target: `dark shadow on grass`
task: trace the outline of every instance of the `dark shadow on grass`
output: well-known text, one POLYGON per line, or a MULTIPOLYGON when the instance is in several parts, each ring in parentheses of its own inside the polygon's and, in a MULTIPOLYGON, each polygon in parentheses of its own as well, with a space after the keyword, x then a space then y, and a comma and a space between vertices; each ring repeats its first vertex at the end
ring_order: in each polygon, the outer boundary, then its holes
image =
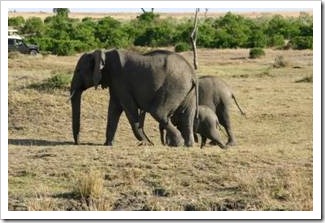
MULTIPOLYGON (((8 144, 11 145, 30 146, 49 146, 68 145, 73 145, 75 144, 71 141, 52 141, 48 140, 32 139, 8 139, 8 144)), ((100 146, 103 144, 87 143, 80 143, 80 145, 96 145, 100 146)))
POLYGON ((80 195, 79 195, 74 192, 64 192, 62 193, 55 194, 51 197, 56 198, 69 199, 73 199, 77 200, 81 199, 80 195))

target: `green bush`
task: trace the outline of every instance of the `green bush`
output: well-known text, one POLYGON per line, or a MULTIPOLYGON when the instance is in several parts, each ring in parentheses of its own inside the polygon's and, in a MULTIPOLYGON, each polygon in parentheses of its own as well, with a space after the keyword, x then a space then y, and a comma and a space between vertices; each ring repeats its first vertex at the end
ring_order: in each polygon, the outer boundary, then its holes
MULTIPOLYGON (((94 19, 86 17, 81 20, 69 18, 66 12, 63 17, 58 14, 54 16, 48 17, 43 22, 38 18, 30 18, 26 22, 21 18, 12 18, 8 19, 8 24, 17 25, 20 33, 33 43, 39 45, 42 51, 47 51, 57 55, 68 55, 78 52, 82 52, 98 48, 128 48, 134 46, 159 47, 171 46, 190 42, 189 38, 193 28, 193 18, 186 18, 179 20, 171 17, 165 18, 160 18, 159 15, 153 12, 146 12, 141 14, 136 18, 130 21, 120 21, 111 17, 107 17, 100 19, 94 19)), ((265 16, 253 19, 245 17, 228 12, 226 15, 215 18, 203 18, 199 20, 198 32, 197 47, 216 48, 256 48, 275 47, 279 49, 285 49, 284 44, 285 40, 291 41, 287 48, 290 46, 295 49, 312 49, 313 21, 313 17, 307 14, 302 14, 297 18, 289 18, 277 15, 271 17, 265 16)), ((182 46, 178 46, 181 51, 182 46)))
POLYGON ((265 55, 265 53, 263 49, 261 48, 252 48, 251 50, 250 48, 249 54, 249 58, 253 59, 258 58, 259 58, 265 55))
POLYGON ((313 37, 311 36, 305 36, 307 37, 301 36, 297 36, 299 37, 294 37, 290 42, 291 45, 293 49, 312 49, 313 47, 313 37))
POLYGON ((16 16, 18 17, 14 17, 8 18, 8 26, 17 27, 22 27, 24 25, 25 21, 25 19, 21 16, 16 16))
POLYGON ((41 91, 49 91, 57 89, 68 90, 70 85, 71 79, 71 75, 65 74, 57 74, 52 77, 40 83, 34 83, 29 86, 31 88, 41 91))
POLYGON ((190 46, 188 43, 182 42, 183 43, 179 43, 175 45, 175 52, 182 52, 190 50, 191 47, 190 46))
POLYGON ((72 41, 68 40, 56 40, 58 41, 54 41, 54 43, 52 51, 55 54, 59 56, 66 56, 71 55, 76 52, 72 41))
POLYGON ((273 47, 283 47, 285 45, 285 41, 283 36, 281 35, 276 34, 276 35, 271 36, 268 41, 268 46, 273 47))
POLYGON ((44 30, 44 24, 41 18, 37 17, 31 17, 27 19, 23 27, 22 28, 22 32, 25 34, 37 36, 41 36, 44 30))

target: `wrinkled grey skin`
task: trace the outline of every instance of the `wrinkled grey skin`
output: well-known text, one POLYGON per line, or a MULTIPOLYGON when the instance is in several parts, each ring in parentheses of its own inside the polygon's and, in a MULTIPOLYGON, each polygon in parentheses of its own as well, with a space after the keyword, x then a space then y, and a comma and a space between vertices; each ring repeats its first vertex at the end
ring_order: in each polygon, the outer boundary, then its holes
MULTIPOLYGON (((226 147, 224 143, 222 143, 221 138, 219 134, 219 132, 217 128, 219 124, 218 119, 215 113, 207 106, 203 105, 199 105, 198 112, 198 117, 196 118, 195 119, 193 128, 194 132, 194 139, 195 137, 198 142, 196 133, 198 133, 201 137, 201 149, 205 146, 207 138, 211 140, 216 143, 215 144, 224 149, 226 147)), ((183 114, 174 114, 175 115, 171 118, 173 125, 174 123, 177 127, 181 122, 180 116, 183 114)), ((168 146, 170 142, 170 136, 167 132, 165 137, 165 141, 168 146)), ((164 132, 163 128, 160 128, 161 133, 161 137, 164 137, 164 132)))
POLYGON ((193 69, 189 63, 181 56, 172 52, 166 51, 158 51, 144 55, 120 50, 113 50, 107 51, 97 50, 91 53, 86 53, 81 56, 76 66, 71 84, 70 93, 72 108, 72 126, 75 145, 79 143, 80 119, 80 105, 82 92, 91 87, 101 85, 102 89, 108 87, 110 96, 107 120, 106 138, 105 145, 112 145, 114 137, 118 124, 121 113, 124 111, 132 128, 134 134, 137 139, 144 143, 152 144, 143 131, 143 121, 140 116, 139 110, 150 113, 159 124, 165 128, 171 137, 171 146, 177 146, 181 145, 181 135, 185 140, 185 146, 192 146, 194 142, 193 133, 193 125, 196 108, 196 92, 197 80, 193 69), (180 128, 181 132, 168 120, 178 108, 184 112, 184 122, 180 128))
MULTIPOLYGON (((233 99, 242 115, 246 115, 242 110, 237 102, 235 97, 229 86, 225 82, 219 78, 214 76, 202 76, 198 79, 199 85, 199 92, 198 96, 199 100, 198 101, 200 106, 204 105, 210 108, 216 114, 220 124, 224 127, 227 133, 228 137, 228 141, 226 145, 232 146, 236 144, 235 138, 232 132, 231 124, 230 119, 230 107, 233 99)), ((162 144, 165 144, 165 138, 168 138, 169 138, 169 134, 166 134, 166 137, 164 135, 164 128, 161 126, 159 126, 160 132, 160 136, 162 144)), ((182 115, 175 114, 172 118, 173 123, 178 123, 178 116, 182 115)), ((212 140, 212 144, 220 145, 220 142, 212 140)), ((168 145, 168 141, 166 144, 168 145)))
POLYGON ((198 78, 199 84, 199 95, 198 93, 199 101, 199 105, 206 105, 214 111, 218 118, 219 122, 225 129, 228 136, 228 140, 226 145, 232 146, 236 144, 236 141, 232 131, 232 128, 230 118, 230 107, 232 103, 232 98, 242 115, 246 115, 245 114, 240 107, 230 87, 221 79, 217 77, 213 76, 203 76, 198 78))

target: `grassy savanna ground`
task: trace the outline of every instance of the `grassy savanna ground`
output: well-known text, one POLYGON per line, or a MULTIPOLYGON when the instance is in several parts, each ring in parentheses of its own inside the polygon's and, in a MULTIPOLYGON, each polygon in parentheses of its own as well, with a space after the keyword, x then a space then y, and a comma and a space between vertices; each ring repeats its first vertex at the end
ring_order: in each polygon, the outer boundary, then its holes
MULTIPOLYGON (((107 90, 88 89, 82 97, 80 146, 74 146, 71 130, 71 111, 67 90, 42 91, 29 86, 39 83, 56 74, 63 73, 72 75, 76 63, 80 55, 67 57, 14 55, 9 60, 9 90, 8 95, 9 117, 9 168, 9 210, 298 210, 313 210, 313 155, 312 127, 313 121, 312 51, 282 51, 267 49, 265 57, 258 59, 248 59, 249 50, 243 49, 231 50, 199 49, 199 75, 206 74, 220 76, 232 87, 240 104, 247 114, 247 118, 242 117, 236 107, 232 107, 231 115, 234 132, 239 144, 226 150, 211 146, 201 149, 198 144, 191 148, 171 148, 161 145, 159 141, 158 124, 148 115, 145 125, 145 130, 156 146, 139 146, 124 115, 121 117, 113 149, 101 145, 105 139, 106 118, 108 103, 107 90), (278 68, 274 67, 276 59, 281 56, 285 66, 278 68)), ((192 52, 182 53, 192 63, 192 52)), ((226 137, 221 133, 225 142, 226 137)))

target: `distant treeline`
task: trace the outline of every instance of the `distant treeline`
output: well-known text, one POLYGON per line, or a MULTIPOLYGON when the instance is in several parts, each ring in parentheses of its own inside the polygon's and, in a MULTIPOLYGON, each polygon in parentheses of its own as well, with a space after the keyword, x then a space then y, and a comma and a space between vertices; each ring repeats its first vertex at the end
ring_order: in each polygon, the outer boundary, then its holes
MULTIPOLYGON (((88 17, 83 18, 82 20, 69 18, 68 13, 64 14, 57 13, 56 15, 47 17, 44 21, 38 17, 33 17, 26 19, 20 16, 9 18, 8 25, 18 28, 19 32, 24 36, 28 42, 36 44, 40 47, 41 51, 59 55, 69 55, 79 52, 88 51, 97 48, 128 48, 134 46, 146 46, 155 47, 174 46, 180 50, 186 50, 190 49, 189 37, 193 27, 193 18, 185 18, 181 20, 170 17, 164 19, 160 18, 159 14, 152 12, 144 12, 135 19, 121 22, 111 17, 107 17, 100 19, 95 19, 88 17)), ((291 48, 296 49, 312 49, 313 31, 313 18, 308 14, 302 12, 299 17, 284 17, 280 15, 268 16, 263 16, 255 18, 248 18, 228 12, 223 16, 217 18, 201 17, 199 23, 197 46, 204 48, 252 48, 257 47, 261 48, 272 47, 283 49, 291 48)))

